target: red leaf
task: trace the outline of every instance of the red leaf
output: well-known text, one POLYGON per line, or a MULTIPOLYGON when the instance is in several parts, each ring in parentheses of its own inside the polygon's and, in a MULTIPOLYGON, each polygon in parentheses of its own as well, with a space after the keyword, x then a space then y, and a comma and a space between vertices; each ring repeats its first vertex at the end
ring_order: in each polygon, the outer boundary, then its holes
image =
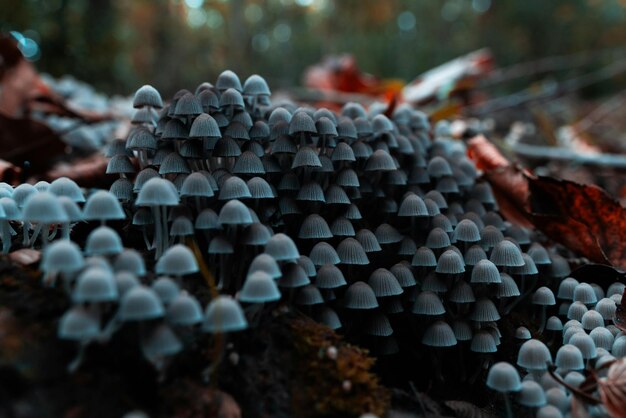
POLYGON ((622 269, 626 269, 626 248, 623 244, 626 240, 626 210, 604 190, 594 185, 584 185, 564 180, 547 177, 538 178, 529 178, 530 194, 530 203, 535 225, 549 237, 564 244, 573 250, 584 255, 594 262, 607 262, 622 269))
POLYGON ((380 81, 373 76, 363 73, 358 69, 355 58, 351 55, 343 55, 339 56, 331 56, 327 57, 320 63, 309 68, 305 74, 305 85, 310 88, 318 90, 330 90, 354 93, 366 93, 370 92, 380 84, 380 81))
POLYGON ((484 170, 484 176, 491 184, 504 217, 512 221, 528 227, 536 227, 554 241, 562 243, 572 250, 598 263, 610 264, 621 269, 626 269, 626 248, 623 244, 626 240, 626 210, 605 191, 595 185, 584 185, 569 181, 545 177, 537 177, 528 172, 513 165, 484 136, 478 136, 468 140, 468 154, 480 169, 484 170))

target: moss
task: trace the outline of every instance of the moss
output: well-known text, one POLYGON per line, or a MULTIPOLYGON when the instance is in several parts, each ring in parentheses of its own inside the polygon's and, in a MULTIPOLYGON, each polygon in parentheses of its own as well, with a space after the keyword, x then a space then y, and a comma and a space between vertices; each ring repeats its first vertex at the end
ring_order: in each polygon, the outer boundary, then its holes
POLYGON ((390 403, 390 392, 380 384, 377 376, 370 371, 376 360, 368 356, 368 351, 346 343, 329 328, 311 321, 298 319, 291 323, 291 327, 295 351, 292 390, 291 395, 294 415, 302 417, 353 417, 368 412, 381 416, 385 415, 390 403), (325 354, 330 345, 338 349, 335 361, 325 354), (348 391, 344 382, 350 382, 348 391))

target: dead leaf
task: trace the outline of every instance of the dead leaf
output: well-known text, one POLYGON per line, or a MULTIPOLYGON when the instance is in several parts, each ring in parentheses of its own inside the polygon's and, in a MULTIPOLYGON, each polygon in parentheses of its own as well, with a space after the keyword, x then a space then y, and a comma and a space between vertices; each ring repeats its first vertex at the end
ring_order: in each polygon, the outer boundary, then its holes
POLYGON ((523 226, 539 228, 546 236, 597 263, 609 264, 621 269, 626 269, 626 248, 623 244, 626 240, 626 210, 604 190, 594 185, 585 185, 566 180, 561 180, 549 177, 539 177, 510 163, 499 151, 496 147, 483 136, 479 135, 468 140, 468 155, 484 173, 484 177, 491 185, 504 217, 523 226))
MULTIPOLYGON (((529 186, 527 177, 519 168, 509 165, 507 166, 497 166, 497 168, 490 170, 484 172, 483 177, 490 183, 501 212, 506 219, 521 226, 531 229, 535 228, 530 214, 526 208, 529 195, 529 186)), ((494 159, 491 164, 498 163, 494 159)))
POLYGON ((607 409, 609 414, 613 418, 623 418, 626 410, 626 358, 618 358, 610 367, 606 377, 598 379, 598 388, 602 402, 607 409))
POLYGON ((28 160, 30 173, 35 174, 44 172, 54 161, 54 157, 63 154, 66 146, 57 135, 47 126, 37 121, 27 118, 13 118, 0 114, 0 140, 3 146, 0 149, 0 158, 8 161, 17 166, 21 166, 28 160))
POLYGON ((594 185, 584 185, 565 180, 560 180, 548 177, 529 178, 530 198, 529 202, 534 224, 549 237, 564 244, 569 248, 584 255, 592 261, 602 263, 607 261, 612 265, 626 270, 626 248, 623 244, 626 240, 626 210, 604 190, 594 185))

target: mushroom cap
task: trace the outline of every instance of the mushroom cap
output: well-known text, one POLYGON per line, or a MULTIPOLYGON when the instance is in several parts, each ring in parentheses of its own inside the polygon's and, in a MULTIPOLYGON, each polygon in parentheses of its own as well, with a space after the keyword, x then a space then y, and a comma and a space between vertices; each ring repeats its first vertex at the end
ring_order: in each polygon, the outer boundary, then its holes
POLYGON ((337 249, 337 253, 341 261, 341 264, 354 265, 365 265, 369 264, 369 259, 365 251, 359 241, 353 238, 346 238, 338 245, 337 249))
POLYGON ((120 237, 115 230, 106 226, 100 226, 92 231, 88 236, 85 248, 85 253, 88 255, 103 255, 101 256, 115 255, 121 253, 123 250, 122 242, 120 237))
POLYGON ((278 286, 285 288, 297 288, 305 286, 310 284, 310 279, 303 267, 296 262, 289 262, 284 266, 283 270, 282 275, 278 280, 278 286))
POLYGON ((328 307, 324 305, 318 312, 316 316, 317 321, 326 325, 332 329, 336 330, 342 327, 341 321, 335 311, 328 307))
POLYGON ((462 219, 456 226, 452 237, 452 241, 455 242, 460 241, 458 242, 476 243, 480 241, 481 239, 480 231, 475 223, 468 219, 462 219))
POLYGON ((360 243, 366 253, 377 252, 382 250, 375 234, 371 231, 367 229, 362 229, 357 232, 355 236, 356 240, 360 243))
POLYGON ((141 285, 136 275, 130 272, 126 271, 121 271, 115 273, 115 279, 120 297, 121 297, 131 289, 135 287, 141 285))
POLYGON ((213 299, 208 305, 204 314, 203 331, 210 333, 225 333, 239 331, 248 328, 248 324, 242 309, 238 302, 230 296, 220 295, 213 299))
POLYGON ((488 260, 484 259, 477 262, 473 268, 471 275, 471 283, 501 283, 502 281, 500 274, 498 270, 497 266, 488 260))
POLYGON ((60 240, 52 243, 43 250, 41 266, 40 265, 41 270, 47 273, 51 273, 60 272, 66 274, 74 273, 80 270, 84 267, 85 263, 81 250, 76 244, 68 240, 60 240))
POLYGON ((154 107, 159 109, 163 107, 163 103, 161 97, 159 93, 155 88, 150 85, 144 85, 135 92, 133 100, 133 108, 140 108, 146 106, 154 107))
POLYGON ((63 314, 59 322, 58 333, 59 338, 80 341, 87 341, 98 336, 100 332, 100 325, 98 320, 82 306, 75 306, 63 314))
POLYGON ((549 306, 556 305, 556 301, 553 293, 548 287, 542 286, 535 291, 532 298, 532 303, 536 305, 549 306))
POLYGON ((140 285, 127 291, 122 298, 118 312, 119 316, 122 321, 140 321, 153 319, 162 317, 164 313, 163 305, 155 291, 148 287, 140 285))
POLYGON ((281 294, 273 278, 267 273, 260 270, 256 270, 248 275, 239 294, 238 298, 241 302, 252 303, 265 303, 279 300, 281 298, 281 294))
POLYGON ((544 343, 536 339, 532 339, 525 342, 521 347, 518 353, 517 365, 528 370, 546 370, 548 363, 552 363, 552 357, 549 350, 544 343))
POLYGON ((157 294, 164 305, 168 304, 178 296, 180 292, 180 290, 178 286, 173 280, 168 277, 160 277, 152 283, 151 287, 157 294))
POLYGON ((79 275, 72 293, 72 298, 75 303, 96 303, 116 301, 119 297, 116 283, 112 272, 108 270, 96 267, 92 267, 85 270, 79 275))
POLYGON ((464 261, 461 255, 453 250, 446 250, 439 258, 435 272, 443 274, 459 274, 465 272, 464 261))
POLYGON ((120 204, 118 199, 110 192, 104 190, 100 190, 90 195, 83 209, 83 219, 88 221, 91 220, 116 220, 125 219, 126 215, 120 204))
POLYGON ((220 211, 218 219, 220 225, 248 225, 253 223, 250 211, 246 205, 237 199, 230 200, 224 205, 220 211))
POLYGON ((431 316, 443 315, 446 311, 441 300, 438 295, 433 292, 429 291, 422 291, 417 297, 413 305, 412 312, 415 314, 431 316))
POLYGON ((292 239, 287 235, 283 233, 278 233, 271 237, 265 248, 265 252, 271 256, 277 261, 297 261, 300 255, 296 246, 292 239))
POLYGON ((239 92, 243 91, 240 80, 236 73, 230 70, 224 70, 218 77, 216 81, 215 86, 220 92, 222 92, 230 88, 233 88, 239 92))
POLYGON ((248 270, 248 274, 251 274, 257 271, 261 271, 266 273, 270 275, 273 279, 277 279, 281 277, 282 273, 274 257, 270 255, 265 253, 261 253, 254 258, 251 263, 248 270))
POLYGON ((179 276, 191 274, 198 272, 199 268, 195 257, 192 251, 184 245, 180 244, 177 244, 167 249, 157 262, 155 268, 156 273, 160 275, 179 276))
POLYGON ((39 222, 43 224, 51 224, 67 222, 69 219, 57 196, 47 191, 31 193, 26 199, 22 211, 22 219, 29 222, 39 222))
POLYGON ((171 300, 166 312, 166 317, 168 322, 173 325, 190 326, 200 323, 203 318, 202 309, 198 301, 192 296, 183 291, 178 294, 173 300, 171 300))
POLYGON ((319 289, 332 289, 348 285, 343 274, 339 268, 332 264, 328 264, 320 267, 317 273, 315 284, 319 289))
POLYGON ((457 341, 453 331, 449 324, 441 320, 436 321, 427 328, 422 339, 422 344, 433 347, 448 347, 456 345, 457 341))
POLYGON ((368 284, 372 289, 377 297, 381 297, 396 296, 402 294, 403 290, 395 276, 388 270, 383 268, 377 268, 370 276, 368 280, 368 284))
POLYGON ((344 296, 344 300, 346 308, 358 310, 367 310, 377 308, 378 304, 374 291, 366 282, 358 281, 348 287, 344 296))
POLYGON ((306 306, 319 305, 324 303, 324 300, 320 292, 315 285, 309 284, 299 288, 295 300, 295 304, 306 306))
POLYGON ((582 353, 579 348, 571 344, 565 344, 558 349, 555 360, 555 365, 560 369, 564 371, 577 370, 581 370, 585 367, 582 353))
POLYGON ((541 407, 547 404, 546 395, 544 390, 540 384, 534 381, 530 380, 526 380, 521 383, 522 386, 520 391, 516 398, 517 402, 522 405, 528 407, 532 408, 541 407))
POLYGON ((256 96, 263 95, 268 96, 272 94, 267 83, 264 78, 257 74, 253 74, 246 79, 243 86, 243 91, 244 95, 256 96))
POLYGON ((135 202, 137 206, 173 206, 178 205, 180 201, 178 193, 175 186, 169 181, 156 176, 146 181, 139 191, 138 196, 135 202))
POLYGON ((471 341, 470 350, 474 352, 481 353, 492 353, 497 352, 497 346, 496 341, 494 337, 489 331, 485 330, 478 330, 473 336, 471 341))
POLYGON ((492 366, 489 370, 486 383, 488 387, 498 392, 505 393, 521 391, 522 387, 520 377, 518 371, 510 363, 504 362, 498 362, 492 366))
POLYGON ((52 181, 48 190, 51 193, 57 196, 65 196, 69 198, 78 203, 85 202, 84 196, 78 185, 72 180, 66 177, 60 177, 52 181))
POLYGON ((496 266, 503 267, 520 267, 525 265, 525 263, 520 250, 516 245, 509 241, 504 240, 500 242, 493 248, 490 259, 496 266))
POLYGON ((333 236, 327 223, 324 218, 317 214, 312 214, 305 218, 301 225, 298 237, 301 239, 315 239, 319 240, 332 238, 333 236))

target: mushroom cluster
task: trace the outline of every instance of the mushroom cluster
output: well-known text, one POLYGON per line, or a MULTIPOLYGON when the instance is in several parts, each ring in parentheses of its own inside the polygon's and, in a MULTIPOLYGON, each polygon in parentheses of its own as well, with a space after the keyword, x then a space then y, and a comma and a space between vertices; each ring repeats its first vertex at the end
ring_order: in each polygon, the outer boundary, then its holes
MULTIPOLYGON (((572 404, 571 397, 581 394, 577 390, 593 388, 589 386, 590 378, 606 377, 608 366, 615 360, 626 356, 626 335, 614 325, 615 313, 624 293, 625 285, 616 281, 605 290, 596 284, 580 283, 571 276, 559 282, 556 298, 562 301, 557 315, 541 321, 540 336, 545 342, 532 338, 528 329, 522 327, 517 330, 516 337, 524 341, 519 350, 517 360, 518 370, 512 364, 500 363, 493 365, 489 371, 487 385, 492 389, 504 394, 508 416, 513 417, 510 400, 507 393, 516 392, 516 402, 522 407, 536 413, 537 417, 564 417, 571 413, 572 404), (521 382, 518 369, 526 373, 521 382)), ((541 287, 535 291, 532 300, 534 304, 540 305, 543 317, 546 305, 556 305, 555 296, 548 287, 541 287)), ((609 416, 606 408, 601 404, 587 408, 591 416, 609 416)), ((597 393, 587 392, 582 395, 599 397, 597 393)))
MULTIPOLYGON (((384 106, 348 103, 338 112, 285 102, 271 103, 269 88, 261 76, 251 75, 243 84, 235 73, 225 70, 214 84, 203 82, 195 91, 181 90, 165 103, 156 89, 147 85, 135 92, 133 126, 126 138, 112 140, 106 154, 110 158, 106 173, 117 177, 109 190, 94 191, 87 196, 69 178, 16 187, 0 184, 0 232, 5 253, 11 250, 13 227, 22 226, 23 246, 42 244, 44 282, 50 286, 60 280, 74 303, 59 324, 59 337, 76 341, 82 349, 92 341, 105 341, 127 324, 135 324, 145 357, 158 366, 185 346, 189 332, 225 333, 260 326, 273 308, 297 309, 382 357, 405 352, 430 357, 428 381, 443 382, 443 364, 453 359, 457 381, 474 383, 496 359, 502 336, 499 322, 513 311, 533 312, 533 322, 517 329, 514 337, 526 341, 520 352, 520 358, 532 341, 531 331, 554 342, 561 327, 568 329, 562 358, 574 358, 580 350, 586 362, 593 358, 583 346, 593 344, 593 352, 621 350, 616 328, 608 324, 623 289, 602 289, 570 279, 569 265, 556 248, 538 242, 536 234, 503 220, 491 189, 467 157, 464 143, 452 138, 449 123, 440 120, 432 130, 426 114, 401 104, 388 115, 384 106), (204 313, 193 293, 196 284, 184 279, 188 275, 204 276, 212 296, 204 313), (100 223, 87 237, 83 250, 69 239, 73 224, 83 221, 100 223), (124 223, 119 234, 106 223, 124 223), (123 248, 141 241, 142 251, 123 248), (545 317, 556 313, 571 320, 564 327, 559 316, 545 317)), ((501 392, 525 390, 508 366, 493 365, 486 384, 501 392)), ((542 350, 541 367, 518 364, 528 370, 544 370, 550 351, 542 350)))

